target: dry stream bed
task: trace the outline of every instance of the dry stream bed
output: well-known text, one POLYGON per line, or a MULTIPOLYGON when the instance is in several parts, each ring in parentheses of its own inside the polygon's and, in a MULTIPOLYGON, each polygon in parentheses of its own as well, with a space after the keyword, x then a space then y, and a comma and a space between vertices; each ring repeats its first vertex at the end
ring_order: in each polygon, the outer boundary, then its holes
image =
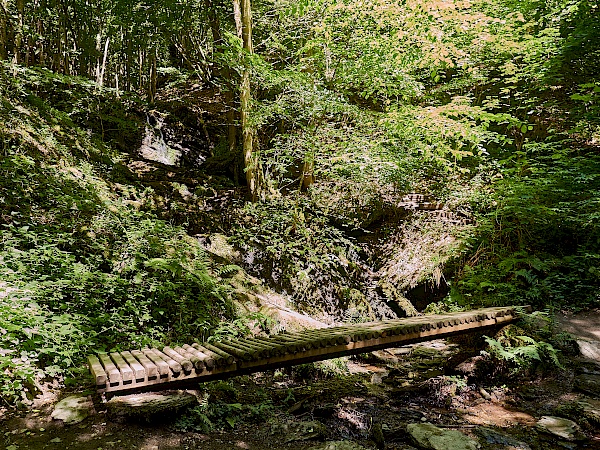
POLYGON ((207 389, 194 392, 186 398, 194 404, 211 402, 217 405, 207 417, 213 424, 213 431, 202 432, 196 418, 168 408, 152 416, 124 417, 121 410, 106 407, 97 396, 82 396, 83 407, 91 408, 89 416, 71 426, 52 418, 58 400, 76 394, 54 385, 46 385, 43 393, 25 410, 0 410, 0 450, 73 449, 93 450, 122 449, 160 450, 165 449, 271 449, 357 450, 364 449, 498 449, 503 450, 600 449, 600 360, 593 359, 600 346, 600 312, 588 312, 560 318, 561 327, 575 336, 582 354, 571 359, 563 371, 539 372, 503 383, 489 376, 477 356, 465 360, 463 354, 470 343, 439 340, 381 351, 348 361, 349 375, 327 375, 340 363, 328 362, 320 371, 306 365, 287 372, 273 371, 236 378, 227 382, 215 382, 207 389))

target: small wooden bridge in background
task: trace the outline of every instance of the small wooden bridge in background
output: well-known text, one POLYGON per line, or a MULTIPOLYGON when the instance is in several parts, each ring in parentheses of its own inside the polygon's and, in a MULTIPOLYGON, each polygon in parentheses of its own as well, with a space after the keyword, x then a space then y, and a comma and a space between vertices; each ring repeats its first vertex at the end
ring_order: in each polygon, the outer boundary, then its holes
POLYGON ((440 338, 477 330, 484 330, 516 320, 518 310, 514 307, 495 307, 463 312, 355 324, 290 333, 286 332, 268 337, 243 338, 218 342, 166 347, 161 350, 153 348, 88 356, 89 365, 99 393, 122 394, 139 391, 170 389, 188 386, 206 381, 350 355, 440 338))

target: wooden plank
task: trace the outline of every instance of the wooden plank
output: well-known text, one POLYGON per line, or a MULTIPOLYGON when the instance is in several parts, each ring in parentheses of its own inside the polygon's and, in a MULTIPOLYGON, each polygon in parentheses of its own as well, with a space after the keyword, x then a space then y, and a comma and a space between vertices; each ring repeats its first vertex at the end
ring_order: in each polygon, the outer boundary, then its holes
POLYGON ((145 356, 156 365, 159 373, 159 378, 171 378, 171 370, 168 364, 159 356, 155 355, 152 349, 143 349, 142 351, 145 356))
POLYGON ((122 356, 129 365, 133 371, 134 378, 136 382, 143 382, 146 378, 146 371, 143 365, 139 363, 132 353, 127 351, 121 352, 122 356))
POLYGON ((206 368, 204 362, 197 356, 193 353, 188 351, 182 347, 175 347, 172 349, 183 357, 189 360, 193 365, 193 367, 197 373, 201 372, 206 368))
POLYGON ((215 354, 220 358, 224 360, 225 365, 229 365, 234 364, 235 360, 234 356, 216 347, 209 343, 203 343, 203 346, 196 343, 191 346, 205 353, 210 354, 215 354))
POLYGON ((273 347, 266 344, 255 338, 241 338, 236 340, 238 342, 251 347, 255 348, 260 356, 261 357, 271 357, 274 353, 273 347))
POLYGON ((167 346, 162 349, 162 352, 180 365, 185 373, 190 373, 194 366, 192 362, 187 358, 183 357, 182 355, 167 346))
POLYGON ((160 359, 166 363, 170 369, 172 377, 178 378, 183 371, 182 366, 178 362, 174 360, 170 357, 159 350, 154 348, 148 350, 156 357, 160 359))
POLYGON ((87 357, 88 361, 88 364, 96 385, 96 386, 100 387, 104 387, 106 384, 108 376, 100 362, 100 361, 95 355, 91 355, 87 357))
POLYGON ((272 339, 272 337, 264 337, 260 336, 253 339, 262 343, 269 348, 272 355, 270 356, 278 356, 287 353, 285 346, 279 342, 272 339))
POLYGON ((211 345, 223 351, 233 355, 237 358, 242 360, 249 361, 253 359, 253 355, 244 349, 240 349, 235 346, 229 345, 223 342, 215 342, 211 345))
POLYGON ((108 375, 109 385, 117 385, 121 383, 121 373, 110 358, 109 354, 100 354, 99 358, 103 366, 105 371, 108 375))
POLYGON ((365 352, 411 342, 416 342, 444 337, 477 328, 494 326, 496 323, 495 319, 486 319, 485 321, 481 321, 475 326, 468 324, 452 327, 422 331, 420 325, 413 325, 407 328, 409 333, 396 336, 391 336, 359 342, 354 342, 344 345, 339 345, 327 348, 322 348, 314 349, 296 354, 255 362, 239 362, 239 373, 248 373, 275 367, 298 364, 365 352))
POLYGON ((121 355, 119 352, 114 352, 110 354, 111 358, 115 363, 115 364, 121 373, 121 377, 124 384, 128 384, 133 382, 134 376, 133 371, 128 364, 121 355))
POLYGON ((159 373, 158 368, 146 355, 139 350, 132 350, 131 353, 139 362, 143 367, 146 373, 146 380, 157 378, 159 377, 159 373))
POLYGON ((228 339, 220 342, 222 343, 236 348, 251 355, 252 359, 258 359, 267 356, 263 354, 263 349, 257 347, 250 342, 246 340, 238 338, 234 340, 228 339))
POLYGON ((297 353, 298 351, 303 349, 303 347, 294 341, 291 341, 279 336, 280 335, 274 335, 267 338, 260 337, 255 339, 263 342, 267 345, 271 346, 273 350, 273 356, 284 355, 288 353, 297 353))
POLYGON ((194 354, 197 358, 201 360, 207 370, 212 370, 215 366, 215 361, 212 355, 215 355, 204 352, 189 345, 186 344, 182 347, 189 353, 194 354))
POLYGON ((253 359, 257 359, 267 357, 269 352, 264 350, 260 345, 253 342, 249 339, 240 338, 236 338, 223 341, 222 342, 229 345, 235 346, 243 351, 247 352, 251 355, 253 359))

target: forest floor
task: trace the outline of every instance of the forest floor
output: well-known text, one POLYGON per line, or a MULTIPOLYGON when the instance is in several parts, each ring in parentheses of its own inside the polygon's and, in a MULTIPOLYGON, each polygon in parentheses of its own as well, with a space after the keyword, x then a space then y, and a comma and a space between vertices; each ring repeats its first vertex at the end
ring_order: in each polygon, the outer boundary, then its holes
MULTIPOLYGON (((523 374, 503 382, 485 375, 469 378, 448 367, 448 362, 466 349, 465 345, 438 340, 427 343, 376 352, 371 357, 348 361, 349 374, 324 377, 299 371, 287 373, 271 372, 242 377, 213 386, 210 395, 222 414, 213 412, 212 418, 216 431, 204 432, 186 431, 185 419, 174 414, 168 421, 127 421, 111 419, 99 398, 95 398, 95 410, 83 422, 69 426, 50 418, 56 400, 72 393, 64 389, 47 389, 28 411, 3 411, 0 416, 0 448, 9 450, 66 449, 100 450, 113 449, 203 449, 212 450, 235 449, 388 449, 407 450, 415 448, 405 428, 410 423, 431 423, 444 430, 457 430, 476 440, 482 449, 551 449, 600 448, 599 422, 582 419, 589 411, 583 412, 580 405, 585 404, 600 412, 600 400, 584 394, 577 387, 577 378, 582 372, 592 377, 600 362, 581 356, 568 360, 563 371, 523 374), (545 415, 569 417, 583 425, 580 440, 567 440, 539 431, 535 423, 545 415)), ((577 341, 600 342, 600 310, 575 313, 558 317, 559 328, 571 333, 577 341)))

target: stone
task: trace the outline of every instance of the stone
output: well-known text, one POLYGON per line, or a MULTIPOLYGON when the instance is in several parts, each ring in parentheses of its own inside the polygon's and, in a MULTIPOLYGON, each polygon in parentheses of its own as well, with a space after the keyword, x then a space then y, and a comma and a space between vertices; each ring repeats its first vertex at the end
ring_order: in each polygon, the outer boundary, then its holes
POLYGON ((274 423, 271 427, 271 434, 276 435, 282 435, 286 436, 285 442, 289 442, 304 441, 324 438, 327 432, 327 428, 324 425, 317 421, 304 421, 300 422, 287 422, 283 423, 279 422, 274 423))
POLYGON ((106 405, 108 415, 113 418, 142 418, 149 420, 165 413, 173 413, 182 409, 198 403, 198 399, 193 393, 182 391, 174 391, 176 392, 154 393, 146 393, 136 394, 114 397, 107 402, 106 405))
POLYGON ((580 404, 583 408, 583 414, 585 418, 596 426, 600 426, 600 401, 591 399, 586 399, 588 400, 581 401, 580 404))
POLYGON ((478 443, 461 432, 454 430, 445 430, 437 427, 430 423, 418 423, 407 425, 407 431, 413 440, 418 447, 427 450, 476 450, 480 447, 478 443))
POLYGON ((91 414, 94 412, 94 405, 89 396, 81 395, 72 395, 65 398, 57 403, 51 415, 52 419, 57 420, 62 420, 65 424, 70 425, 80 423, 91 414))
POLYGON ((364 447, 351 441, 333 441, 329 442, 326 442, 313 447, 310 447, 309 450, 366 450, 364 447))
POLYGON ((595 397, 600 397, 600 375, 586 374, 582 374, 577 376, 574 380, 574 384, 575 388, 579 390, 595 397))
POLYGON ((552 416, 544 416, 536 423, 536 428, 541 431, 548 433, 565 440, 570 441, 580 440, 582 437, 581 431, 578 425, 574 422, 568 419, 552 416))
POLYGON ((583 357, 594 361, 600 364, 600 341, 579 339, 576 341, 580 352, 583 357))
POLYGON ((379 372, 374 372, 371 377, 371 384, 382 384, 384 378, 385 378, 390 374, 386 371, 377 371, 379 372))
POLYGON ((600 375, 600 363, 591 360, 585 359, 581 359, 576 362, 575 368, 578 374, 579 373, 596 375, 600 375))
POLYGON ((532 450, 529 445, 514 438, 506 434, 498 432, 490 428, 484 427, 479 428, 475 431, 486 443, 495 446, 492 448, 500 448, 496 446, 502 446, 507 449, 514 450, 532 450))

